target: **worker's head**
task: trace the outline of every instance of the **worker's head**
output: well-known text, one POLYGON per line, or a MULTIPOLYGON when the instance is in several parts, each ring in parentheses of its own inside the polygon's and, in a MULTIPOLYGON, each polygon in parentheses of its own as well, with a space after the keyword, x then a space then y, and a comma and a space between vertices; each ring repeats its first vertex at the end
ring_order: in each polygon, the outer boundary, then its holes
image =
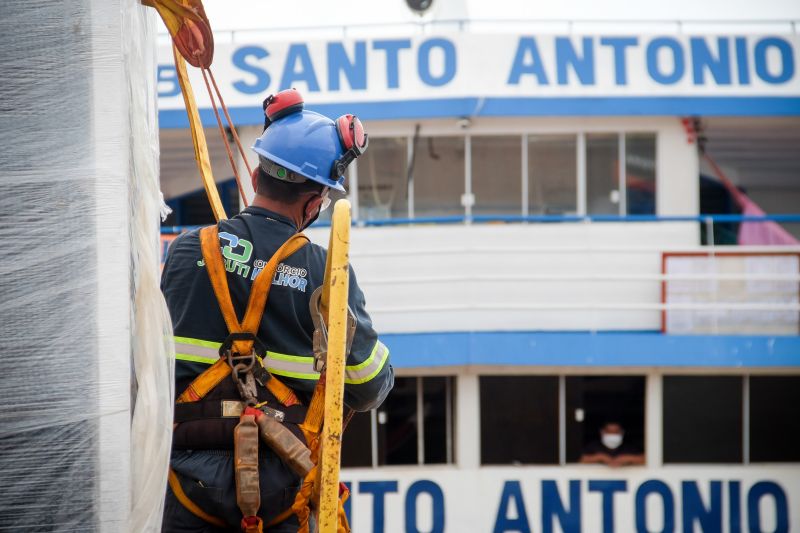
POLYGON ((613 421, 609 421, 602 426, 600 432, 601 441, 603 445, 610 449, 614 449, 618 447, 622 444, 624 436, 624 429, 620 423, 613 421))
POLYGON ((354 115, 344 115, 335 121, 315 112, 304 110, 302 98, 296 90, 290 89, 269 97, 264 101, 265 119, 265 130, 252 147, 259 157, 259 165, 253 175, 253 183, 256 193, 275 201, 290 205, 303 202, 304 212, 308 219, 303 225, 309 225, 327 205, 327 195, 330 188, 344 193, 344 175, 348 165, 366 150, 368 138, 360 121, 354 115))

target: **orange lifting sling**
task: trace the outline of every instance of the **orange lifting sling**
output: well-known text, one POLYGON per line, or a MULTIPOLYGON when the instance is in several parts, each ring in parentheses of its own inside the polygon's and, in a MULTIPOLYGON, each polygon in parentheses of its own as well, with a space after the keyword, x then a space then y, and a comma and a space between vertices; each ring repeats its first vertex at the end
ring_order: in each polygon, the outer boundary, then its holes
MULTIPOLYGON (((246 311, 241 324, 238 320, 231 299, 223 260, 220 250, 217 225, 201 229, 200 236, 202 253, 212 286, 230 334, 249 334, 254 337, 258 332, 274 274, 278 264, 298 250, 308 242, 308 238, 301 233, 295 234, 281 246, 252 284, 246 311)), ((315 465, 305 477, 293 505, 265 526, 256 515, 259 504, 257 488, 257 465, 255 469, 255 487, 240 488, 239 467, 247 471, 247 465, 237 465, 237 500, 244 515, 242 530, 248 532, 258 532, 284 521, 293 514, 299 518, 299 533, 308 533, 311 513, 310 503, 318 489, 318 470, 315 465), (255 491, 248 503, 243 504, 241 492, 255 491)), ((318 381, 311 399, 304 421, 299 425, 311 453, 311 461, 316 465, 319 459, 320 434, 324 415, 325 380, 323 375, 318 381)), ((196 402, 201 400, 225 379, 233 376, 229 361, 221 357, 218 361, 192 381, 177 399, 177 403, 196 402)), ((224 521, 203 511, 186 496, 174 471, 170 470, 169 484, 177 499, 191 512, 205 521, 220 527, 229 527, 224 521)), ((293 391, 272 375, 264 384, 281 404, 288 407, 300 403, 293 391)), ((342 484, 340 490, 337 532, 350 532, 342 506, 350 494, 342 484)), ((254 340, 243 337, 233 341, 231 351, 240 354, 253 354, 254 340)), ((253 421, 252 410, 246 409, 237 430, 253 421)), ((234 457, 239 460, 238 442, 234 457)), ((257 365, 264 365, 259 357, 257 365)))

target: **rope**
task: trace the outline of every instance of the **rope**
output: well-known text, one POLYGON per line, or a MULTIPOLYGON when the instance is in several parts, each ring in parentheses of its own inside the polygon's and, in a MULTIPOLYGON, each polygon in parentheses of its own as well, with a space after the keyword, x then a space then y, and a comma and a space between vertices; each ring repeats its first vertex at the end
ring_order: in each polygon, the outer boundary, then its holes
MULTIPOLYGON (((232 170, 234 174, 239 192, 246 207, 248 202, 244 192, 240 176, 234 160, 233 154, 225 134, 223 123, 219 114, 215 99, 209 83, 207 72, 210 74, 210 70, 202 67, 201 71, 217 123, 221 138, 227 154, 232 170)), ((235 131, 235 125, 232 124, 226 113, 231 131, 235 131)), ((218 94, 221 102, 221 95, 218 94)))

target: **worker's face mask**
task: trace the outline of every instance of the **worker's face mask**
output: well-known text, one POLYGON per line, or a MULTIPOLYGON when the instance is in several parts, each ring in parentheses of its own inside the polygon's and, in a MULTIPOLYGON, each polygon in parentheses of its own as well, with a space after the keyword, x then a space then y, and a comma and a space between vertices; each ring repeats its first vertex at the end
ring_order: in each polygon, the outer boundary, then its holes
POLYGON ((329 188, 325 188, 325 189, 321 195, 322 197, 322 201, 320 209, 320 212, 327 210, 331 203, 330 193, 330 189, 329 188))
POLYGON ((601 441, 604 446, 610 449, 616 449, 622 444, 623 440, 623 434, 619 433, 601 433, 601 441))
MULTIPOLYGON (((316 214, 311 217, 304 224, 300 229, 301 232, 307 228, 317 220, 321 213, 323 211, 329 207, 331 200, 329 194, 330 189, 326 187, 321 194, 322 201, 319 209, 316 214)), ((315 199, 314 198, 310 198, 306 205, 315 199)))

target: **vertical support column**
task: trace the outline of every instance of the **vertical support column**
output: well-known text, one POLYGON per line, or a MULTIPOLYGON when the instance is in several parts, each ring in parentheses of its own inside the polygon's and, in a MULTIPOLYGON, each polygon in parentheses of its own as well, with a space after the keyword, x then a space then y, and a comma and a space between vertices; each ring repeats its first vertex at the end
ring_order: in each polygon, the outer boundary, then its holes
POLYGON ((660 118, 652 117, 653 129, 656 133, 656 214, 660 216, 671 215, 697 215, 700 211, 699 189, 697 185, 700 168, 700 161, 696 143, 687 143, 686 135, 678 117, 666 117, 660 118))
POLYGON ((581 132, 577 137, 576 149, 577 167, 577 182, 576 193, 577 197, 576 202, 578 216, 585 216, 587 213, 587 179, 586 156, 586 138, 585 133, 581 132))
POLYGON ((447 376, 445 379, 445 399, 446 403, 445 407, 446 441, 446 464, 453 464, 453 415, 452 411, 453 407, 452 394, 453 393, 452 389, 453 377, 447 376))
POLYGON ((650 468, 660 468, 663 461, 663 391, 662 383, 663 377, 659 372, 650 372, 646 378, 645 405, 645 437, 646 465, 650 468))
POLYGON ((521 136, 521 173, 522 185, 521 189, 522 193, 522 216, 525 217, 529 216, 530 212, 529 199, 529 170, 528 137, 526 133, 521 136))
POLYGON ((742 456, 743 464, 750 465, 750 374, 743 376, 742 381, 743 390, 742 399, 742 456))
POLYGON ((618 170, 619 204, 619 216, 627 216, 627 188, 626 155, 626 145, 625 132, 618 133, 618 170))
POLYGON ((468 133, 464 138, 465 146, 465 159, 464 163, 465 167, 465 191, 462 197, 462 204, 464 208, 464 212, 467 224, 471 223, 472 215, 472 209, 474 202, 474 197, 472 191, 472 170, 471 137, 468 133))
MULTIPOLYGON (((408 209, 407 215, 409 219, 414 219, 414 177, 412 173, 412 179, 408 181, 407 187, 408 201, 407 209, 408 209)), ((406 168, 407 176, 414 157, 414 145, 413 147, 414 140, 412 135, 407 138, 407 163, 406 168)))
POLYGON ((566 386, 565 377, 563 374, 558 376, 558 394, 559 438, 558 445, 559 447, 559 465, 566 465, 566 386))
POLYGON ((461 374, 457 376, 456 399, 456 438, 457 464, 460 469, 475 468, 480 467, 480 399, 479 376, 472 374, 461 374))
POLYGON ((425 441, 424 430, 424 411, 423 388, 423 377, 419 376, 416 379, 416 401, 417 423, 417 461, 419 465, 423 465, 425 461, 424 445, 425 441))
POLYGON ((370 412, 370 429, 371 451, 372 458, 371 463, 372 467, 375 468, 379 465, 378 456, 379 452, 378 445, 378 422, 377 409, 372 409, 370 412))

